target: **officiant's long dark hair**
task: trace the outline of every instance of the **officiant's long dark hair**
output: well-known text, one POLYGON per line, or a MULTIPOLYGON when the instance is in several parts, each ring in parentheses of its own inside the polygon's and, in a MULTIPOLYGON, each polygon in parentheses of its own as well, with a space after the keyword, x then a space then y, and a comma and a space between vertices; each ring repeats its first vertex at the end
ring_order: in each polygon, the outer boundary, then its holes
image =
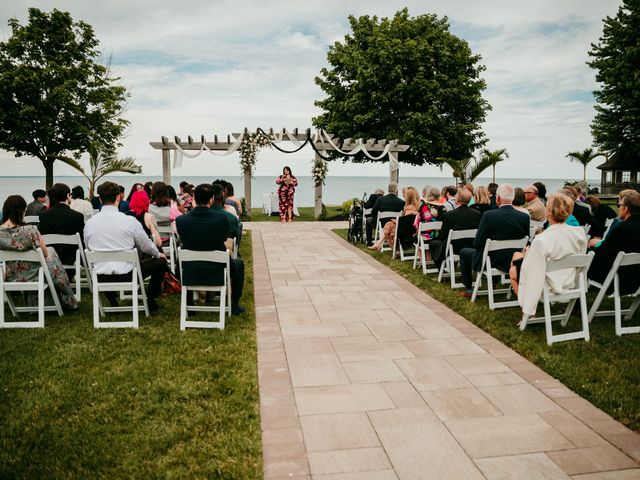
POLYGON ((282 176, 286 175, 285 171, 288 170, 289 172, 289 174, 292 178, 293 176, 290 166, 289 168, 289 166, 285 166, 283 169, 282 176))

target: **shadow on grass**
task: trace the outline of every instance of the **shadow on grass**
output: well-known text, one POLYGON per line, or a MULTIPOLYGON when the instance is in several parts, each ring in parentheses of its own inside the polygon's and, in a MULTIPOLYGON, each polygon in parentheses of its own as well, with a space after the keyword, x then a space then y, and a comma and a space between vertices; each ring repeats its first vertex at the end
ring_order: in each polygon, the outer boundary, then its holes
MULTIPOLYGON (((519 308, 500 309, 493 311, 489 309, 486 295, 473 303, 459 296, 456 291, 452 291, 448 283, 438 283, 435 275, 424 276, 420 269, 414 270, 411 262, 392 260, 390 252, 380 253, 368 249, 360 243, 358 247, 395 271, 436 299, 444 304, 534 363, 577 393, 633 430, 640 431, 640 369, 638 363, 640 356, 640 335, 615 336, 613 317, 595 318, 590 325, 591 341, 574 340, 555 344, 550 347, 546 344, 544 324, 531 325, 521 332, 516 325, 522 316, 519 308)), ((579 317, 573 315, 566 329, 554 321, 554 331, 560 333, 565 330, 579 329, 579 317)), ((629 323, 640 324, 640 310, 629 323)), ((346 241, 346 229, 334 231, 346 241)), ((593 290, 588 296, 589 307, 595 296, 593 290)), ((606 308, 611 309, 613 304, 609 299, 606 308)), ((540 305, 538 315, 542 314, 540 305)))
POLYGON ((262 478, 262 453, 258 396, 253 277, 250 234, 245 234, 240 250, 247 270, 243 301, 248 310, 243 315, 227 318, 225 331, 198 329, 179 331, 179 294, 163 299, 164 309, 149 318, 141 316, 139 330, 119 329, 93 330, 90 295, 84 296, 80 311, 60 317, 48 314, 44 330, 0 330, 0 478, 262 478))

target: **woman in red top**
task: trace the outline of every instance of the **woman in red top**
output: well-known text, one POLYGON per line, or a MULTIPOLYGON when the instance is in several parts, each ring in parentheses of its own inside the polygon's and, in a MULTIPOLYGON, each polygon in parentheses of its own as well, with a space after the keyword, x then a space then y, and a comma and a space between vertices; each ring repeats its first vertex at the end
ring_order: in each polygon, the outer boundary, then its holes
POLYGON ((276 184, 278 184, 279 208, 281 222, 293 222, 293 209, 295 188, 298 183, 296 177, 292 175, 290 167, 286 166, 283 170, 283 174, 276 179, 276 184))

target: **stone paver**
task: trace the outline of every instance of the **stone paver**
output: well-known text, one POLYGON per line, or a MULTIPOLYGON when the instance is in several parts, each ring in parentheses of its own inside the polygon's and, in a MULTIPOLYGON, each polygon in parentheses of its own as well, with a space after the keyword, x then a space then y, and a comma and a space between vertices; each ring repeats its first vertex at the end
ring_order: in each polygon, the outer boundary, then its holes
POLYGON ((531 363, 370 257, 340 239, 329 230, 340 226, 333 223, 247 224, 253 233, 253 244, 260 398, 265 478, 333 480, 377 479, 476 479, 623 480, 640 479, 640 438, 531 363))

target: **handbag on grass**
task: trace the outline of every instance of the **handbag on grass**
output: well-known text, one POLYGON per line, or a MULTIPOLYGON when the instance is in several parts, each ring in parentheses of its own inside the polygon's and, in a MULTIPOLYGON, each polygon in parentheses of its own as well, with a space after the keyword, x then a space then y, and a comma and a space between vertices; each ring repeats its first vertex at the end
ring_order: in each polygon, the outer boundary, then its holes
POLYGON ((163 296, 171 295, 172 294, 181 293, 181 289, 182 287, 180 282, 176 276, 170 271, 166 271, 164 275, 161 290, 163 296))

